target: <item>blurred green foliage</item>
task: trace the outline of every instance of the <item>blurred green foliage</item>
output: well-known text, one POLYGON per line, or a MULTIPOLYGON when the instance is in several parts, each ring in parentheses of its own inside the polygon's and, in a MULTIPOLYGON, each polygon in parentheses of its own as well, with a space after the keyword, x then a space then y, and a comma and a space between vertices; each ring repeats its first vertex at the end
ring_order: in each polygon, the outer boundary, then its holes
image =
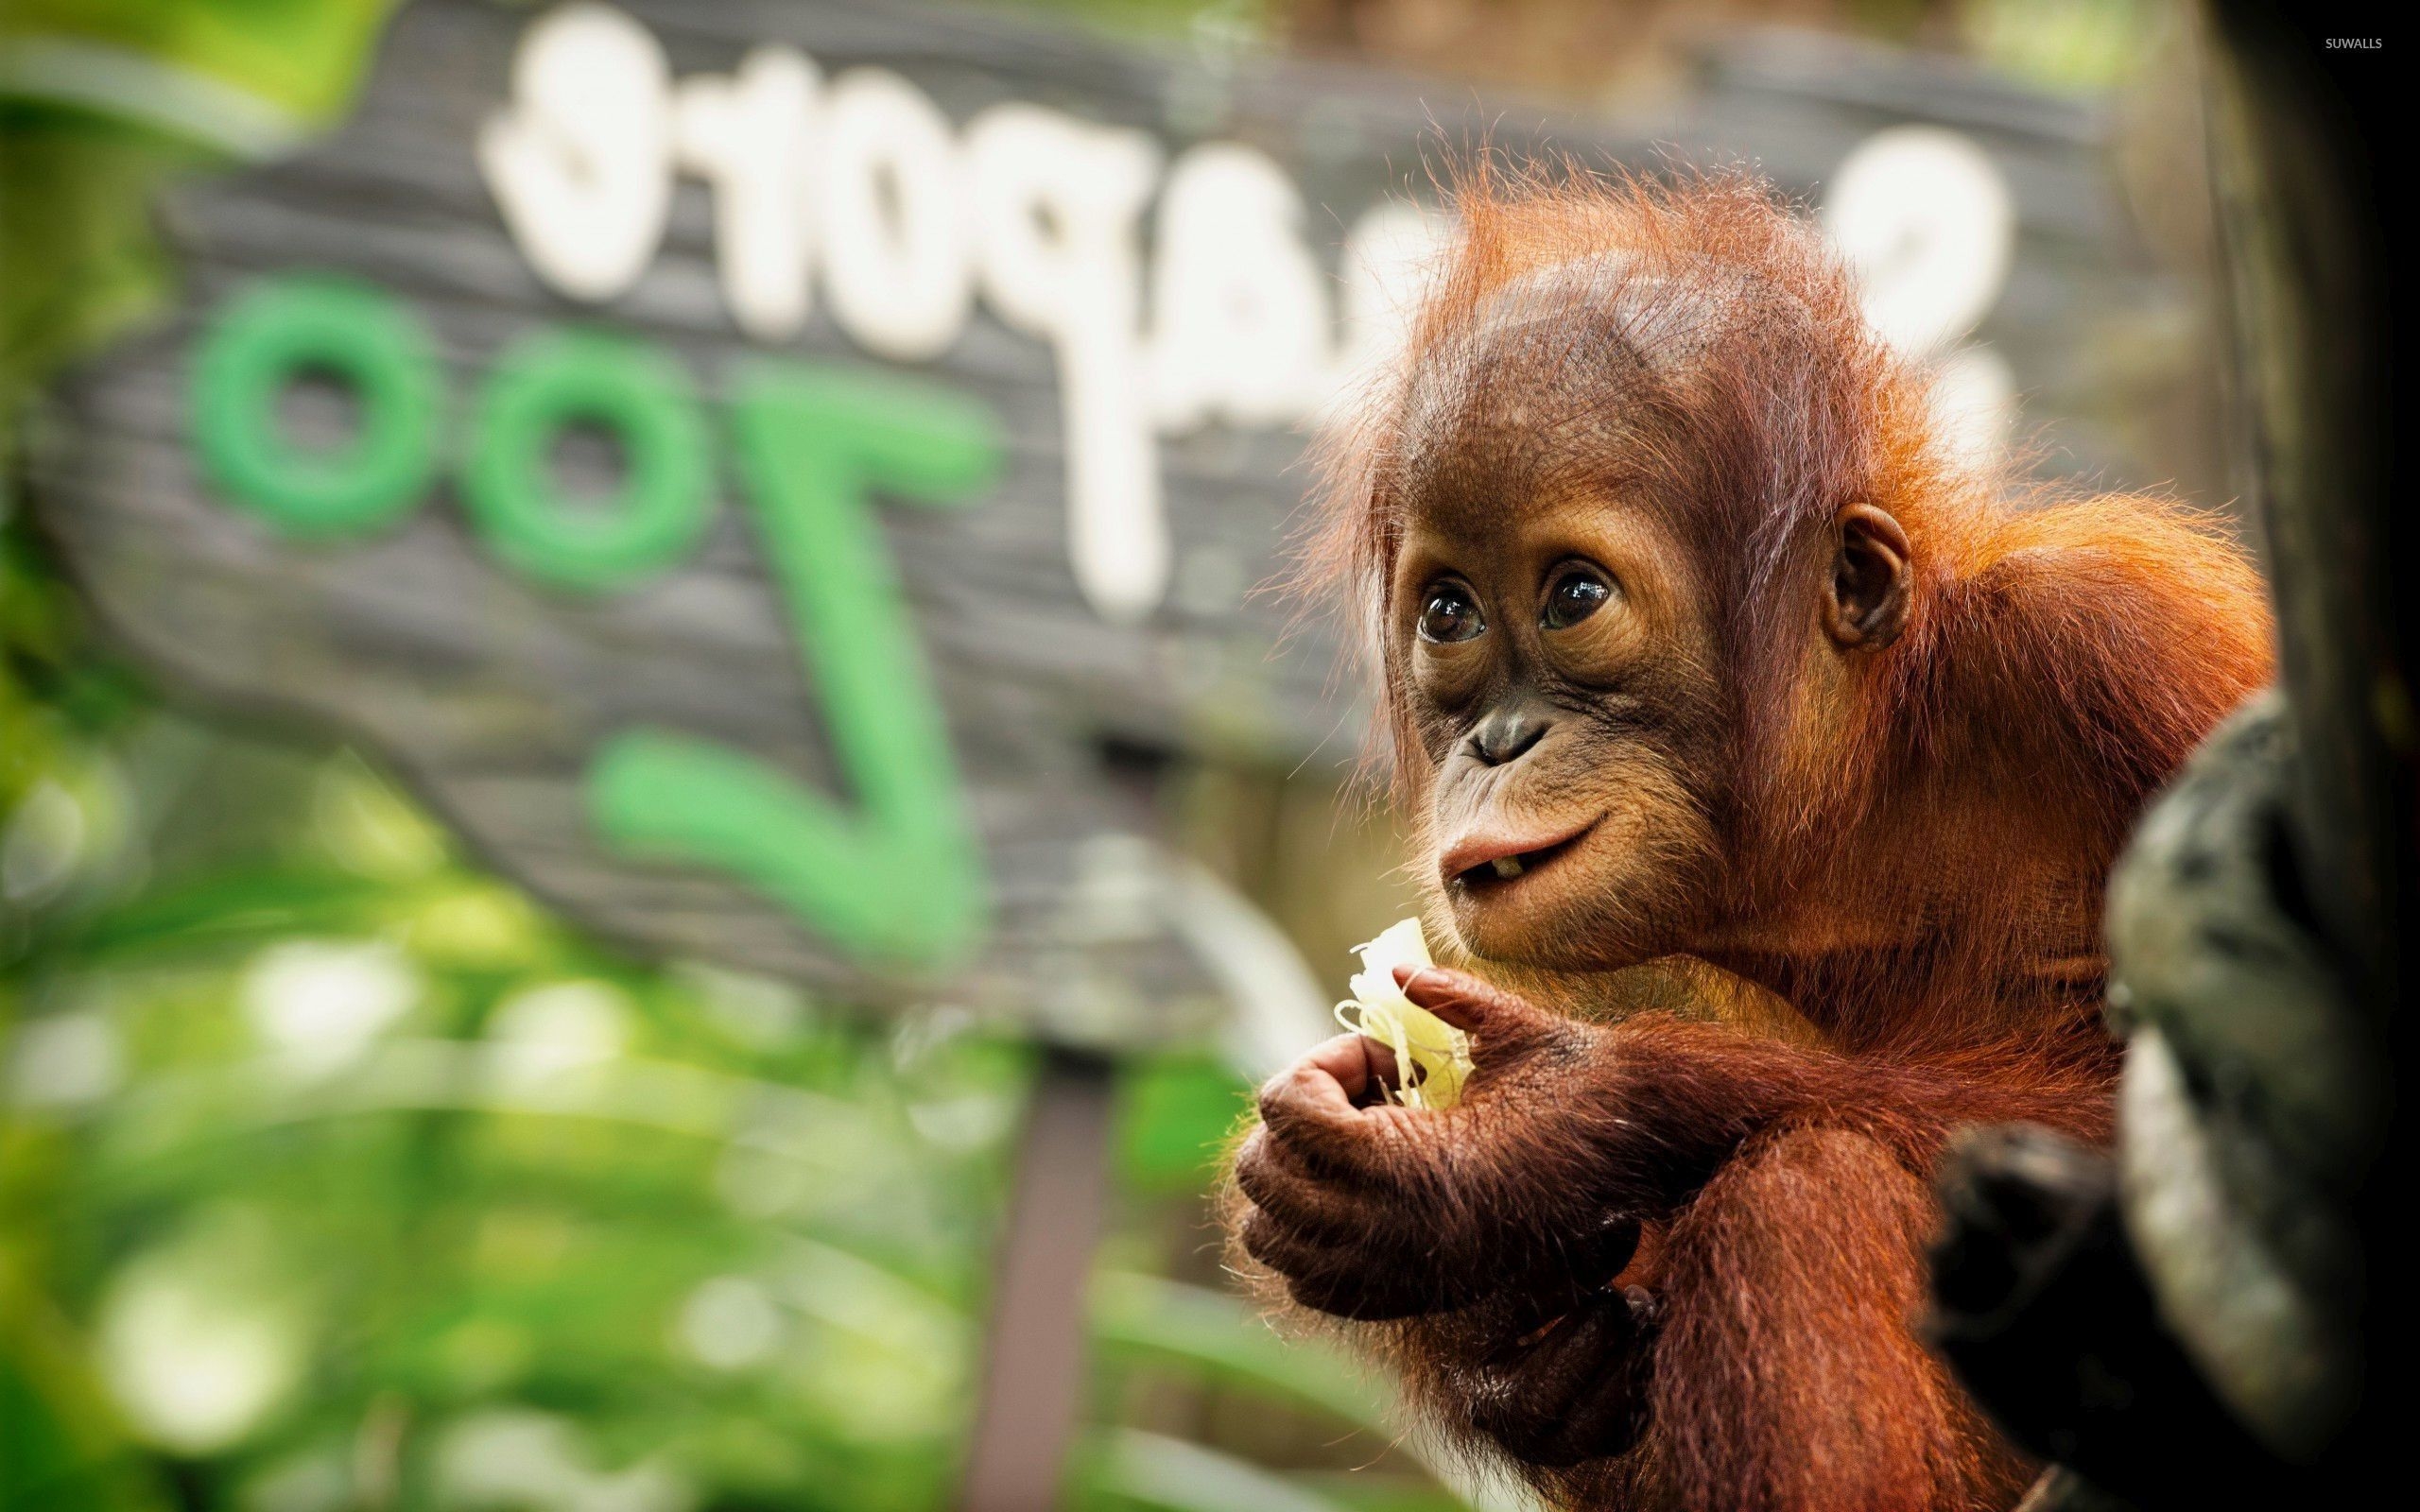
MULTIPOLYGON (((8 531, 0 633, 0 1507, 329 1511, 340 1508, 705 1509, 944 1507, 965 1435, 992 1250, 1030 1055, 943 1010, 876 1024, 777 984, 697 965, 636 963, 568 929, 474 866, 393 786, 350 753, 268 743, 215 729, 164 703, 97 649, 20 521, 8 531)), ((1127 1068, 1118 1125, 1119 1215, 1095 1281, 1095 1408, 1077 1461, 1083 1506, 1453 1506, 1418 1472, 1326 1475, 1382 1454, 1384 1392, 1340 1360, 1273 1336, 1219 1282, 1201 1194, 1245 1090, 1211 1055, 1175 1054, 1127 1068)))
MULTIPOLYGON (((11 0, 0 27, 0 42, 35 40, 148 61, 164 71, 196 77, 290 114, 302 127, 327 122, 345 105, 369 57, 371 44, 397 0, 11 0)), ((72 66, 52 69, 47 83, 55 90, 78 74, 72 66)), ((120 98, 119 104, 140 111, 141 102, 120 98)), ((86 70, 86 76, 109 77, 104 70, 86 70)))
POLYGON ((2100 95, 2173 56, 2178 8, 2164 7, 2152 0, 1961 0, 1961 29, 1964 45, 1978 59, 2035 85, 2076 95, 2100 95))
POLYGON ((176 174, 290 145, 336 117, 349 98, 394 0, 11 0, 0 12, 0 414, 15 410, 28 382, 131 318, 157 297, 166 279, 148 231, 154 195, 176 174))

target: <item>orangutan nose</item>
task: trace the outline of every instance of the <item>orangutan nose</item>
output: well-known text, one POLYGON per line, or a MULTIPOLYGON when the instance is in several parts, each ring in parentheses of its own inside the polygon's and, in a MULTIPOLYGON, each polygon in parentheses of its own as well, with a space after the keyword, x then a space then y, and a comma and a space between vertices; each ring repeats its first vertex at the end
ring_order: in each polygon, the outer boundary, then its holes
POLYGON ((1489 711, 1469 736, 1470 748, 1487 765, 1500 765, 1515 760, 1537 744, 1554 723, 1551 714, 1540 705, 1525 698, 1489 711))

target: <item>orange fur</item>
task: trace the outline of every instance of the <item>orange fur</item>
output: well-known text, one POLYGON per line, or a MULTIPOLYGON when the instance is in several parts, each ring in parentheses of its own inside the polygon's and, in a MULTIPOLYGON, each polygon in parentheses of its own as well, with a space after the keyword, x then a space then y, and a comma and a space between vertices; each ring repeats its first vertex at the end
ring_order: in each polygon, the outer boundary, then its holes
MULTIPOLYGON (((1685 549, 1712 606, 1737 766, 1715 814, 1722 892, 1688 953, 1775 991, 1823 1033, 1815 1048, 1650 1013, 1595 1032, 1604 1048, 1519 1131, 1492 1130, 1535 1190, 1571 1189, 1662 1226, 1649 1266, 1664 1300, 1644 1435, 1625 1453, 1530 1475, 1571 1506, 1806 1509, 2008 1506, 2024 1471, 1915 1335, 1932 1161, 1960 1124, 2026 1118, 2105 1140, 2116 1053, 2100 1028, 2100 897, 2118 847, 2149 796, 2220 717, 2271 677, 2270 624, 2257 575, 2211 522, 2172 502, 2140 497, 2054 499, 1961 463, 1936 434, 1923 372, 1882 348, 1863 323, 1855 282, 1812 226, 1747 175, 1531 180, 1482 170, 1458 195, 1464 232, 1419 312, 1402 362, 1333 433, 1307 579, 1357 615, 1377 670, 1398 791, 1419 799, 1430 776, 1408 707, 1389 584, 1406 524, 1398 469, 1424 438, 1409 396, 1414 375, 1453 371, 1490 301, 1564 299, 1571 341, 1596 340, 1615 305, 1647 378, 1621 392, 1624 454, 1685 549), (1889 650, 1854 661, 1808 645, 1803 594, 1837 510, 1855 501, 1880 506, 1906 528, 1914 574, 1910 622, 1889 650), (1594 263, 1587 279, 1539 277, 1594 263)), ((1503 1347, 1481 1306, 1365 1327, 1447 1430, 1483 1447, 1493 1408, 1473 1396, 1474 1360, 1503 1347)), ((1507 962, 1490 971, 1549 1003, 1557 984, 1507 962)), ((1532 1201, 1522 1222, 1569 1222, 1532 1201)))

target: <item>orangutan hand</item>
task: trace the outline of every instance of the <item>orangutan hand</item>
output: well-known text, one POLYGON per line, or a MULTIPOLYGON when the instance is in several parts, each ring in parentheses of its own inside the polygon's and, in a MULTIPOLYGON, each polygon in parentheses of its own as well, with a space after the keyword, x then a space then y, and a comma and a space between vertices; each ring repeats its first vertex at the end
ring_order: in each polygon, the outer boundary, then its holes
POLYGON ((1282 1277, 1294 1300, 1315 1310, 1364 1321, 1451 1311, 1502 1293, 1573 1303, 1618 1272, 1623 1255, 1607 1265, 1604 1241, 1622 1232, 1625 1219, 1608 1211, 1588 1177, 1590 1133, 1572 1118, 1610 1054, 1606 1029, 1544 1012, 1463 972, 1430 967, 1398 972, 1413 1001, 1471 1034, 1475 1069, 1455 1107, 1412 1110, 1385 1099, 1397 1073, 1391 1051, 1359 1035, 1342 1035, 1318 1046, 1262 1089, 1261 1123, 1238 1151, 1235 1180, 1247 1204, 1237 1232, 1246 1252, 1282 1277))
POLYGON ((1418 1324, 1428 1357, 1438 1362, 1443 1404, 1469 1431, 1493 1440, 1510 1454, 1530 1464, 1557 1469, 1618 1455, 1633 1448, 1645 1428, 1661 1307, 1644 1289, 1601 1287, 1559 1314, 1539 1322, 1534 1300, 1500 1297, 1461 1314, 1418 1324))

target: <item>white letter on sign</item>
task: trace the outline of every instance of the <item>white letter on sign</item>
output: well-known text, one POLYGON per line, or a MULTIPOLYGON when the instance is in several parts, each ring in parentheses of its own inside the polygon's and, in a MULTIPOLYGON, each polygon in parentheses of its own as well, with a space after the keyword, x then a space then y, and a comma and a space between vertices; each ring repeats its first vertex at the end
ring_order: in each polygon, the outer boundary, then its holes
POLYGON ((2004 358, 1983 346, 1948 350, 1992 310, 2006 282, 2014 251, 2016 214, 2005 180, 1988 154, 1967 136, 1941 128, 1905 125, 1879 131, 1853 150, 1837 171, 1824 207, 1824 223, 1861 278, 1865 316, 1881 338, 1913 358, 1939 358, 1933 402, 1955 444, 1973 460, 1995 463, 2005 449, 2015 387, 2004 358))
POLYGON ((853 339, 872 352, 899 362, 938 358, 958 337, 970 311, 973 271, 961 199, 960 175, 949 122, 935 104, 905 79, 882 69, 859 68, 838 77, 827 94, 823 113, 821 191, 825 232, 823 264, 835 319, 853 339))
POLYGON ((990 108, 969 124, 964 144, 982 289, 1005 321, 1050 339, 1057 354, 1063 397, 1072 563, 1079 585, 1098 612, 1112 619, 1138 620, 1158 605, 1168 575, 1170 552, 1160 490, 1155 440, 1138 343, 1140 264, 1136 224, 1157 166, 1157 149, 1143 132, 1093 127, 1039 107, 1013 102, 990 108))
POLYGON ((670 196, 668 68, 652 33, 621 12, 601 5, 577 4, 558 9, 531 26, 514 60, 512 103, 484 123, 477 140, 477 158, 509 228, 532 266, 548 284, 575 299, 602 302, 627 290, 643 273, 662 239, 670 196))
POLYGON ((1220 419, 1243 426, 1275 426, 1300 420, 1326 397, 1331 321, 1322 274, 1302 237, 1302 198, 1288 175, 1262 152, 1238 144, 1212 143, 1186 151, 1169 174, 1159 215, 1152 311, 1151 369, 1159 423, 1172 433, 1220 419))
POLYGON ((1354 225, 1343 249, 1342 334, 1331 387, 1349 395, 1380 379, 1386 367, 1395 361, 1408 338, 1412 317, 1431 290, 1444 249, 1456 231, 1451 217, 1407 201, 1388 201, 1372 208, 1354 225))
POLYGON ((1967 136, 1937 127, 1899 127, 1876 133, 1853 151, 1836 172, 1823 210, 1826 227, 1861 278, 1866 317, 1885 341, 1914 357, 1927 355, 1963 335, 1992 307, 2007 278, 2014 236, 2014 212, 2005 181, 1990 157, 1967 136))
POLYGON ((731 77, 705 76, 683 79, 676 94, 675 129, 682 163, 708 180, 714 191, 717 265, 726 301, 743 332, 759 340, 780 340, 798 333, 808 310, 809 193, 805 161, 817 77, 813 62, 793 48, 768 45, 752 51, 731 77))

